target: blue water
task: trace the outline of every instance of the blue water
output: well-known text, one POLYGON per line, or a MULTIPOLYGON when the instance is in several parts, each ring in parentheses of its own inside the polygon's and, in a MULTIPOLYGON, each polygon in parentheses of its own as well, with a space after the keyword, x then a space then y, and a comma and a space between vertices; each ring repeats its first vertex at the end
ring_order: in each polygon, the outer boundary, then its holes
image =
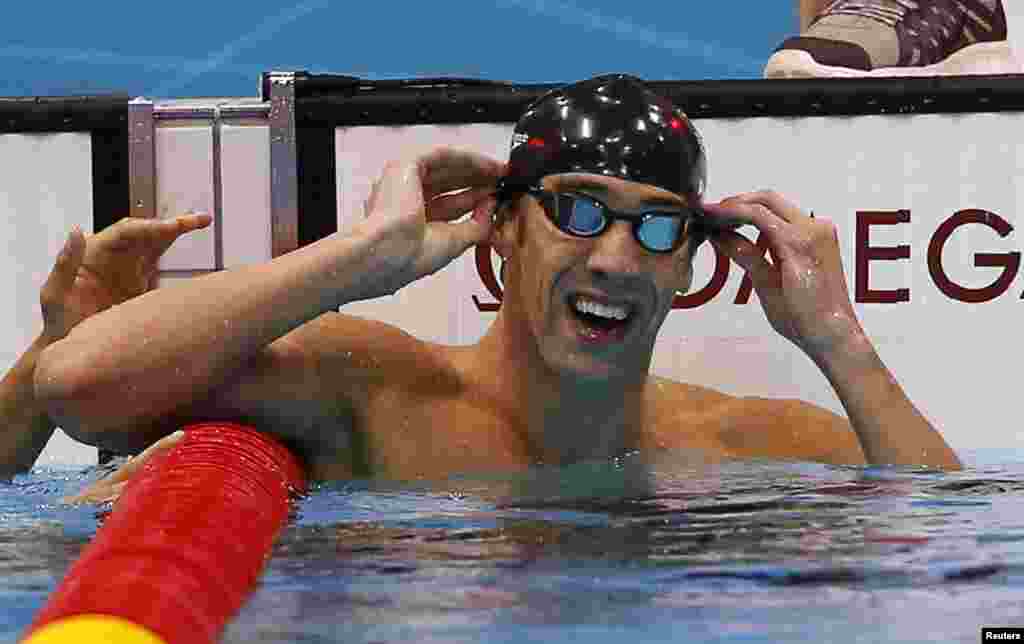
POLYGON ((0 96, 119 91, 156 98, 208 96, 255 96, 260 71, 301 70, 350 74, 366 77, 469 76, 518 82, 567 82, 610 72, 623 72, 660 80, 759 78, 771 51, 796 30, 797 0, 761 0, 737 5, 721 2, 670 2, 624 3, 613 0, 450 0, 426 3, 250 0, 244 4, 178 0, 154 17, 133 1, 109 0, 85 3, 4 2, 3 16, 6 29, 0 47, 0 96))
MULTIPOLYGON (((612 462, 533 470, 526 474, 465 477, 433 482, 364 481, 321 485, 299 503, 295 519, 282 534, 257 590, 224 635, 224 642, 586 642, 590 644, 631 642, 978 642, 982 626, 1024 625, 1024 449, 961 453, 968 469, 957 473, 839 468, 814 464, 773 462, 706 464, 680 453, 649 460, 637 454, 612 462)), ((90 537, 107 508, 70 508, 57 501, 103 473, 94 468, 84 471, 38 470, 0 488, 0 642, 14 642, 90 537)))

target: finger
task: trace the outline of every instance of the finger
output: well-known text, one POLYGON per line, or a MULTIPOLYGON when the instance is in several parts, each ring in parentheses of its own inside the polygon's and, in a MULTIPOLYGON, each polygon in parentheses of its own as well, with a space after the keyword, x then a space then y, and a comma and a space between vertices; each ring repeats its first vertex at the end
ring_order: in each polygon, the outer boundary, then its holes
POLYGON ((119 494, 125 483, 111 484, 105 479, 95 482, 77 494, 63 497, 60 499, 60 503, 68 505, 97 504, 102 504, 114 497, 115 492, 119 494))
POLYGON ((152 227, 148 232, 154 238, 156 249, 161 255, 182 235, 207 227, 212 223, 212 216, 205 213, 188 213, 171 219, 163 220, 143 220, 152 227))
POLYGON ((100 498, 102 493, 90 486, 78 494, 62 497, 58 502, 65 505, 79 505, 93 502, 93 499, 100 498))
POLYGON ((159 219, 135 217, 131 216, 123 218, 98 235, 107 240, 108 247, 113 250, 137 249, 142 245, 148 245, 162 254, 178 238, 184 234, 209 226, 213 218, 207 213, 188 213, 168 219, 159 219))
POLYGON ((60 502, 66 504, 101 503, 118 498, 126 485, 131 479, 154 455, 172 448, 177 445, 183 440, 185 435, 183 431, 179 430, 159 440, 138 455, 131 457, 112 474, 89 485, 78 494, 62 498, 60 502))
POLYGON ((52 295, 70 290, 74 283, 78 270, 82 263, 85 253, 86 242, 84 234, 76 224, 69 234, 43 287, 43 292, 52 295))
POLYGON ((108 483, 112 484, 130 479, 141 467, 157 453, 171 449, 182 441, 184 437, 184 432, 180 430, 164 437, 151 445, 139 454, 132 457, 116 471, 104 480, 108 483))
POLYGON ((159 452, 168 450, 180 444, 185 439, 185 432, 182 430, 178 430, 158 440, 132 459, 134 465, 137 468, 143 465, 156 454, 159 452))
POLYGON ((491 213, 497 202, 492 196, 478 203, 473 210, 472 216, 465 221, 454 223, 440 221, 428 223, 425 258, 432 265, 424 267, 424 272, 435 272, 472 246, 485 242, 490 238, 493 228, 491 213))
POLYGON ((798 223, 807 221, 811 218, 799 208, 776 191, 768 190, 761 190, 739 195, 735 197, 745 203, 758 204, 765 207, 772 213, 790 223, 798 223))
POLYGON ((718 203, 707 203, 702 206, 712 238, 720 232, 729 232, 729 228, 722 222, 735 221, 753 225, 767 241, 775 254, 785 254, 788 244, 795 236, 795 231, 791 230, 790 224, 774 214, 766 207, 758 203, 747 203, 734 197, 726 199, 718 203))
POLYGON ((781 284, 781 279, 775 266, 766 259, 758 247, 740 234, 730 231, 723 231, 710 238, 713 244, 748 273, 756 288, 764 286, 777 286, 781 284))
POLYGON ((439 196, 430 201, 427 208, 427 221, 449 221, 456 220, 474 209, 494 193, 492 188, 476 188, 439 196))
POLYGON ((111 502, 115 504, 120 500, 128 483, 127 481, 112 485, 106 497, 102 502, 111 502))
POLYGON ((174 221, 177 223, 179 235, 208 227, 212 223, 213 219, 209 213, 190 213, 176 217, 174 221))
POLYGON ((506 165, 494 159, 475 152, 448 147, 440 147, 420 158, 418 164, 424 191, 424 198, 428 200, 438 195, 460 189, 478 187, 496 187, 498 181, 505 173, 506 165))
POLYGON ((376 204, 378 197, 380 180, 380 177, 371 184, 370 191, 363 203, 364 211, 364 217, 369 217, 376 204))
POLYGON ((415 164, 393 160, 386 163, 379 178, 373 183, 367 202, 368 217, 372 217, 375 212, 408 214, 420 212, 425 207, 425 202, 430 200, 424 195, 419 167, 415 164))
POLYGON ((745 216, 738 216, 731 213, 720 208, 715 209, 713 204, 709 204, 712 208, 707 210, 702 207, 699 211, 694 223, 709 234, 719 230, 734 230, 742 226, 750 223, 745 216))

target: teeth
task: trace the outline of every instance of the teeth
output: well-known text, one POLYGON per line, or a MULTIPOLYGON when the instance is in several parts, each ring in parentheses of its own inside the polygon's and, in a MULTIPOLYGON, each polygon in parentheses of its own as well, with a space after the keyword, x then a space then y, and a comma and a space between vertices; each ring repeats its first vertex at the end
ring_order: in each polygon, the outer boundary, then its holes
POLYGON ((579 296, 575 298, 574 305, 578 311, 606 318, 620 320, 624 320, 630 312, 629 308, 625 306, 614 306, 602 304, 579 296))

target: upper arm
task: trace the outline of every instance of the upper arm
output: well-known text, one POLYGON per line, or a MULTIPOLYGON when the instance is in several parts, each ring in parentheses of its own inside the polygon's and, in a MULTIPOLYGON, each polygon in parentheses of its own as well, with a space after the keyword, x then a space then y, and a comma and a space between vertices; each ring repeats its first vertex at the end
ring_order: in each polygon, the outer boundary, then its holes
POLYGON ((322 393, 312 375, 310 358, 288 335, 269 345, 230 372, 224 381, 206 393, 200 393, 195 401, 172 410, 159 418, 144 420, 126 418, 123 425, 103 427, 86 433, 87 442, 122 453, 137 453, 169 433, 192 423, 215 421, 231 421, 253 426, 297 447, 300 443, 309 439, 308 430, 315 422, 322 393))
POLYGON ((381 340, 374 337, 374 323, 349 316, 330 313, 308 322, 270 344, 236 369, 220 384, 194 402, 150 423, 100 433, 96 444, 120 451, 139 451, 168 433, 188 423, 223 420, 248 424, 275 437, 299 452, 307 454, 345 441, 347 426, 366 402, 371 374, 369 361, 362 358, 381 340))
POLYGON ((818 406, 794 399, 772 399, 747 397, 732 399, 724 405, 723 421, 720 437, 730 452, 737 456, 779 458, 790 458, 835 464, 864 464, 866 460, 858 439, 850 424, 845 418, 818 406))

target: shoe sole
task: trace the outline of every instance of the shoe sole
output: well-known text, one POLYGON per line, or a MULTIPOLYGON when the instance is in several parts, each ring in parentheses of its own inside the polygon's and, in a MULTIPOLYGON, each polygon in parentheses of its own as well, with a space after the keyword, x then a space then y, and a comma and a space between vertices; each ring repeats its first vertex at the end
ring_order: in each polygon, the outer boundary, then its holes
POLYGON ((1020 74, 1022 70, 1008 41, 999 41, 976 44, 963 48, 940 62, 929 66, 913 67, 888 67, 868 71, 823 65, 816 62, 808 52, 800 50, 785 50, 777 52, 770 57, 764 70, 764 77, 770 79, 835 77, 844 78, 871 78, 896 77, 1020 74))

